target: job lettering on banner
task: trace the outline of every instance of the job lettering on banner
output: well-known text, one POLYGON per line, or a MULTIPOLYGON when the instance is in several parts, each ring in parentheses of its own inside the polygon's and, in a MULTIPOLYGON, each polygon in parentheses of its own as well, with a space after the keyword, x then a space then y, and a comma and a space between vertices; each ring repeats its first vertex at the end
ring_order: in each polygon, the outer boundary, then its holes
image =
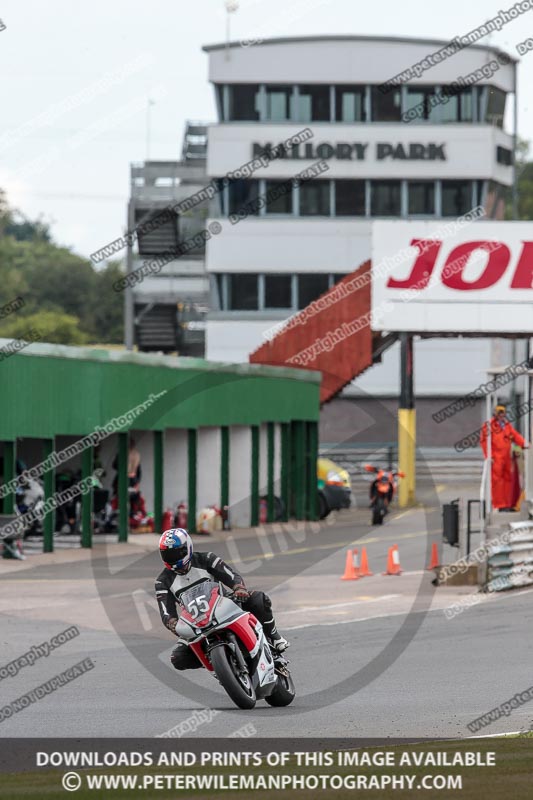
POLYGON ((372 309, 377 309, 389 302, 389 312, 384 316, 375 315, 372 319, 372 330, 444 333, 530 333, 533 301, 533 238, 530 224, 526 222, 487 222, 479 225, 474 222, 462 225, 449 225, 447 232, 434 221, 387 222, 378 220, 373 223, 372 240, 372 309), (404 254, 399 263, 393 257, 398 253, 404 254))

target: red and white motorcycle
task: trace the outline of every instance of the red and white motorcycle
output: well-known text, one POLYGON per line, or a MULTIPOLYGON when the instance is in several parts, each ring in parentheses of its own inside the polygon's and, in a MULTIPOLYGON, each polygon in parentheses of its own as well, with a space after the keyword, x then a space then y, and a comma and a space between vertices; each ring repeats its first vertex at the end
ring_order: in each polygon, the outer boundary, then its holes
POLYGON ((222 584, 205 578, 179 594, 178 602, 181 606, 176 632, 180 641, 188 645, 206 669, 214 674, 235 704, 242 709, 253 709, 258 699, 264 699, 272 706, 288 706, 295 698, 295 689, 288 667, 288 661, 270 647, 260 623, 253 614, 245 611, 227 593, 222 584))

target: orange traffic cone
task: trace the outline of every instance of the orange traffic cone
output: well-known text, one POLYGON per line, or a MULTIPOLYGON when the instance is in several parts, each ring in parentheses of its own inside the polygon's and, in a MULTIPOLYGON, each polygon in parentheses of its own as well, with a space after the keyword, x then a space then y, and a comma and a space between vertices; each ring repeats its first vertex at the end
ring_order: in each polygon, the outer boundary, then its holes
POLYGON ((433 542, 431 550, 431 557, 430 562, 426 570, 433 570, 440 567, 438 552, 438 547, 436 542, 433 542))
POLYGON ((361 554, 361 565, 359 571, 359 577, 372 576, 373 574, 369 569, 366 547, 363 547, 361 554))
POLYGON ((346 559, 344 575, 341 578, 341 580, 354 580, 359 579, 354 568, 353 558, 352 551, 348 549, 346 555, 346 559))
POLYGON ((359 558, 358 551, 357 549, 353 549, 352 553, 353 557, 353 565, 356 578, 359 578, 360 576, 359 558))
POLYGON ((388 549, 387 569, 384 575, 401 575, 402 572, 400 564, 398 545, 394 545, 388 549))

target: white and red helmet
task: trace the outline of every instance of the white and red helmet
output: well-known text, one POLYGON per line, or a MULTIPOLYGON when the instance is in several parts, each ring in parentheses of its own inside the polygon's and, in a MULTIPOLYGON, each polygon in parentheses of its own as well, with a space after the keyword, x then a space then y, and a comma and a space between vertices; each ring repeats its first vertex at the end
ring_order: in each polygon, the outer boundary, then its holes
POLYGON ((192 565, 193 543, 191 538, 186 530, 182 528, 175 528, 165 531, 161 536, 159 542, 159 548, 161 557, 166 567, 171 570, 180 574, 184 574, 188 572, 192 565))

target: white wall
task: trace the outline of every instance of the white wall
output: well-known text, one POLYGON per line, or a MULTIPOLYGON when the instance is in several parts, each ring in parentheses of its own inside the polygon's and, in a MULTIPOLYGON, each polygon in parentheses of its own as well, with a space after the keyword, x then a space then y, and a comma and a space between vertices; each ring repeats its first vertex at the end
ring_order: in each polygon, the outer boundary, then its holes
POLYGON ((268 470, 268 443, 267 424, 261 424, 259 431, 259 491, 261 496, 267 494, 268 470))
POLYGON ((281 423, 275 423, 274 446, 274 477, 275 495, 281 496, 281 423))
POLYGON ((206 506, 219 505, 220 499, 220 474, 221 444, 220 427, 210 427, 208 428, 199 428, 198 433, 197 462, 197 510, 206 506))
POLYGON ((172 429, 166 431, 164 439, 164 472, 163 503, 164 509, 168 506, 174 508, 182 500, 187 502, 188 494, 188 454, 187 431, 172 429))
MULTIPOLYGON (((486 179, 491 178, 507 185, 512 185, 512 167, 496 163, 496 144, 512 150, 512 137, 495 126, 484 124, 449 124, 381 123, 376 122, 355 124, 322 122, 311 122, 310 126, 314 135, 307 143, 298 145, 300 154, 306 154, 306 144, 311 148, 312 158, 277 158, 253 172, 253 178, 290 178, 320 159, 315 148, 322 143, 334 145, 342 143, 367 145, 363 158, 340 159, 334 158, 325 159, 329 168, 321 178, 385 178, 486 179), (402 144, 407 152, 410 144, 444 144, 445 160, 415 160, 388 157, 377 159, 377 147, 378 143, 402 144)), ((212 124, 209 129, 207 171, 210 176, 220 177, 235 170, 253 159, 253 143, 274 146, 290 138, 306 127, 306 123, 276 124, 262 123, 232 124, 212 124)))
MULTIPOLYGON (((440 339, 415 339, 414 360, 415 392, 418 397, 440 395, 457 397, 472 390, 485 380, 485 369, 489 367, 491 362, 491 340, 478 338, 462 339, 442 338, 440 339)), ((370 396, 397 396, 399 392, 400 358, 400 345, 396 342, 383 356, 382 362, 374 365, 345 389, 343 394, 348 396, 363 393, 370 396)))
POLYGON ((251 431, 249 426, 231 426, 230 431, 230 477, 229 484, 230 518, 232 527, 248 527, 251 521, 250 514, 251 466, 251 431))
POLYGON ((262 334, 274 324, 272 320, 254 321, 243 321, 226 319, 218 321, 207 321, 206 326, 206 359, 210 360, 234 363, 247 362, 249 354, 266 341, 262 334))
POLYGON ((262 218, 245 220, 233 226, 228 222, 224 222, 223 235, 208 240, 206 254, 206 267, 209 272, 258 272, 263 271, 287 273, 300 272, 311 273, 352 272, 371 256, 371 220, 316 219, 274 219, 262 218))
MULTIPOLYGON (((346 36, 317 36, 276 40, 248 47, 232 46, 228 59, 223 44, 219 49, 209 51, 209 80, 221 83, 259 82, 344 83, 382 83, 446 45, 446 40, 425 40, 346 36)), ((408 79, 410 84, 427 84, 450 83, 459 77, 473 71, 495 58, 495 52, 486 47, 470 46, 458 51, 417 78, 408 79)), ((481 83, 491 83, 509 92, 513 89, 513 66, 509 65, 500 67, 490 80, 481 83)), ((528 15, 519 18, 526 22, 528 15)))

